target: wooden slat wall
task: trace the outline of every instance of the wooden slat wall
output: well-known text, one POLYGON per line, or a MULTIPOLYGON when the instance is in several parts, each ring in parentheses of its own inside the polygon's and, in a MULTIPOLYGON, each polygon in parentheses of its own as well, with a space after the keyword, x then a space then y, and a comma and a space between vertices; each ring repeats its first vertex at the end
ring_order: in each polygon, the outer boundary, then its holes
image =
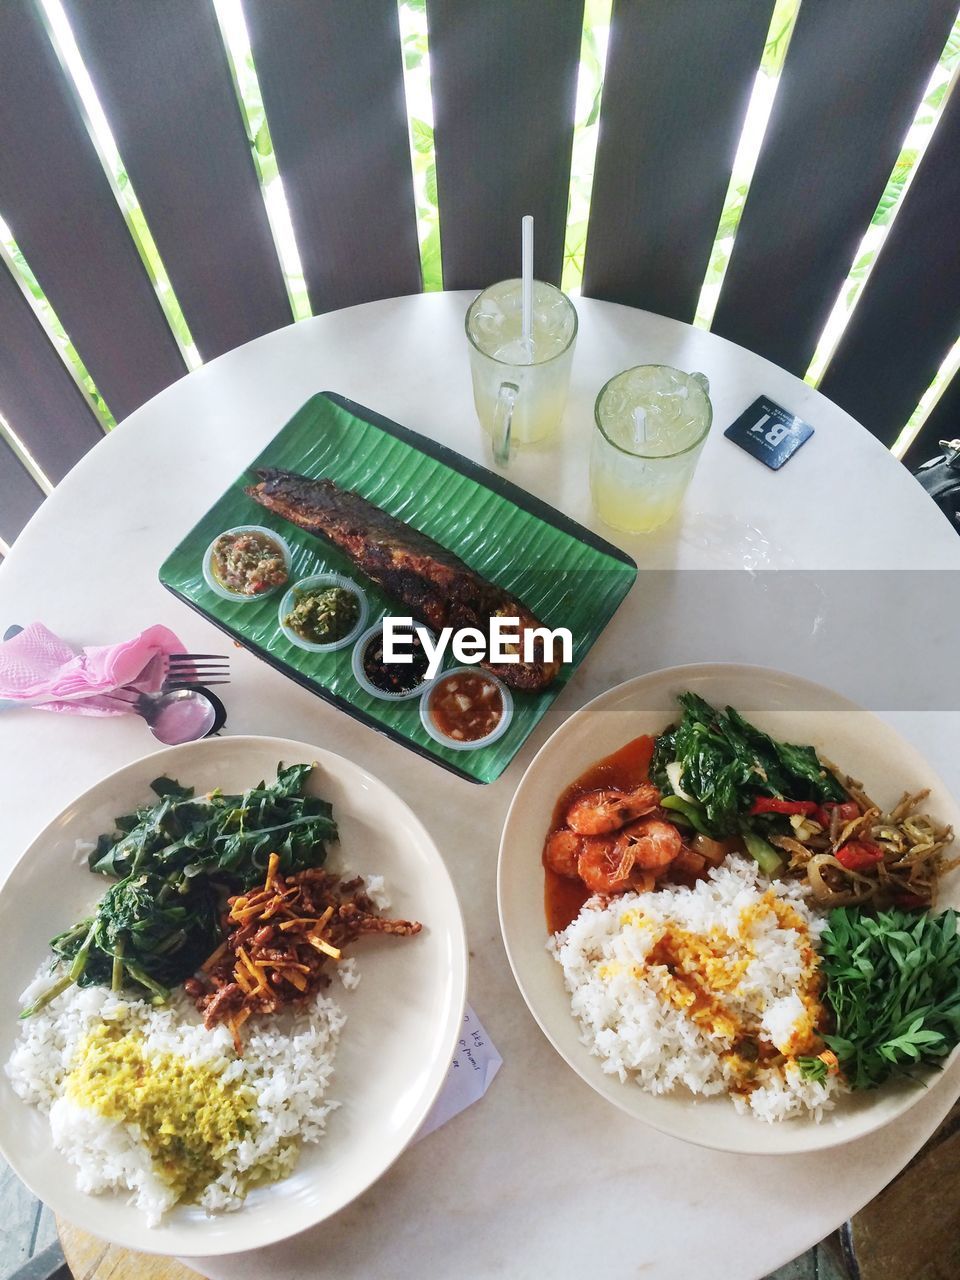
POLYGON ((885 443, 891 445, 931 383, 960 331, 960 92, 953 91, 942 116, 837 349, 820 384, 820 389, 854 416, 885 443))
POLYGON ((184 372, 184 364, 130 236, 32 0, 2 0, 0 14, 0 215, 7 221, 26 258, 116 418, 121 419, 184 372))
POLYGON ((164 3, 133 4, 128 0, 69 0, 67 10, 84 60, 91 73, 134 188, 201 357, 207 360, 291 321, 290 306, 211 0, 168 0, 164 3))
POLYGON ((883 0, 803 0, 712 326, 713 330, 759 353, 802 377, 862 237, 876 208, 926 84, 956 17, 957 0, 883 0))
POLYGON ((39 321, 8 270, 0 263, 0 411, 51 481, 58 482, 74 463, 101 438, 103 433, 87 403, 39 321))
POLYGON ((685 321, 692 321, 717 230, 734 159, 773 8, 773 0, 749 0, 710 6, 699 0, 677 0, 652 4, 647 0, 616 0, 609 41, 583 283, 584 294, 636 306, 685 321))
POLYGON ((427 0, 444 288, 476 288, 520 274, 520 221, 529 212, 536 220, 535 275, 558 285, 561 278, 583 8, 582 0, 483 0, 427 0))
POLYGON ((287 196, 313 311, 322 312, 370 300, 420 291, 421 280, 396 0, 246 0, 244 7, 267 116, 287 196))
POLYGON ((12 543, 36 509, 40 506, 45 496, 4 440, 0 437, 0 536, 8 545, 12 543))

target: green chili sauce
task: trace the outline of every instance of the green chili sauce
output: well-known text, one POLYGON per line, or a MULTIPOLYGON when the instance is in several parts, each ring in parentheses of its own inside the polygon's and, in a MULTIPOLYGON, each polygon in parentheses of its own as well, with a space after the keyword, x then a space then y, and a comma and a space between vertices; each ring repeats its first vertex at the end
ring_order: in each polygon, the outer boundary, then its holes
POLYGON ((330 644, 342 639, 351 632, 359 620, 361 608, 359 599, 355 593, 343 587, 309 587, 294 590, 294 606, 284 618, 285 625, 309 644, 330 644))

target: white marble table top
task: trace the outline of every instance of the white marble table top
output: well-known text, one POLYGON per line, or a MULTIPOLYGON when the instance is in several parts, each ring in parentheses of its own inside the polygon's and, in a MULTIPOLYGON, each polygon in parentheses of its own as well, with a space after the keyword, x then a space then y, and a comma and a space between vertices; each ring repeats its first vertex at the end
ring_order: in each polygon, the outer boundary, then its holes
MULTIPOLYGON (((788 1158, 730 1157, 668 1139, 611 1109, 569 1070, 540 1033, 514 986, 499 938, 494 871, 501 821, 524 768, 550 732, 585 701, 631 675, 676 662, 731 659, 783 666, 816 678, 809 635, 790 647, 770 609, 735 617, 703 601, 724 570, 846 571, 960 570, 960 541, 906 471, 850 417, 794 377, 716 336, 624 306, 579 300, 580 329, 568 408, 558 442, 512 462, 509 478, 628 549, 643 570, 663 570, 645 592, 644 574, 600 641, 511 767, 488 788, 460 781, 323 703, 244 651, 232 648, 228 732, 285 736, 329 747, 371 770, 409 801, 441 846, 462 901, 471 952, 470 1000, 504 1057, 504 1066, 484 1100, 406 1153, 380 1182, 334 1220, 267 1252, 203 1262, 205 1273, 234 1280, 335 1275, 341 1280, 402 1275, 678 1277, 744 1280, 765 1274, 819 1240, 875 1195, 925 1142, 960 1090, 958 1069, 889 1129, 827 1154, 788 1158), (619 368, 659 361, 709 375, 716 420, 680 521, 647 538, 624 538, 596 523, 589 506, 586 463, 595 392, 619 368), (811 421, 817 432, 781 473, 772 473, 723 438, 722 431, 761 392, 811 421)), ((82 460, 29 524, 0 570, 0 628, 37 619, 79 644, 117 641, 156 621, 165 622, 195 651, 223 651, 224 636, 159 587, 156 574, 163 557, 311 393, 334 389, 483 463, 490 461, 472 406, 462 319, 469 295, 449 293, 390 300, 319 317, 261 338, 188 375, 141 408, 82 460)), ((155 746, 143 724, 131 717, 107 721, 23 711, 0 715, 0 872, 6 873, 31 837, 80 790, 155 746)), ((955 790, 960 789, 957 711, 911 710, 909 697, 880 704, 955 790)), ((877 635, 855 639, 873 652, 877 635)))

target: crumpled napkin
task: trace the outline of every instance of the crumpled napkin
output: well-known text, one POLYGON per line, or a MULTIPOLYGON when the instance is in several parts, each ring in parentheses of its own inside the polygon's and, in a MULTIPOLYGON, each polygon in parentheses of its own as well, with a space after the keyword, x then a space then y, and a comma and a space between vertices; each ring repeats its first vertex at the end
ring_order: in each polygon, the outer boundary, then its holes
POLYGON ((78 650, 37 621, 0 646, 0 699, 8 699, 49 711, 101 716, 128 714, 114 703, 97 697, 124 685, 135 684, 147 692, 159 689, 163 677, 162 664, 153 661, 162 655, 184 652, 184 646, 174 633, 162 625, 152 626, 130 640, 109 646, 93 646, 78 650))

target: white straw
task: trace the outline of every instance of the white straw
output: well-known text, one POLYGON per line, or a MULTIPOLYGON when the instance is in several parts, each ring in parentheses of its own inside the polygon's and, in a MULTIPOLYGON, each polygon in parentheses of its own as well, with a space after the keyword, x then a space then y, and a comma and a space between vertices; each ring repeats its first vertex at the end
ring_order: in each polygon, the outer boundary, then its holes
POLYGON ((529 349, 532 336, 533 275, 534 231, 534 219, 532 215, 525 215, 522 219, 522 339, 529 349))

